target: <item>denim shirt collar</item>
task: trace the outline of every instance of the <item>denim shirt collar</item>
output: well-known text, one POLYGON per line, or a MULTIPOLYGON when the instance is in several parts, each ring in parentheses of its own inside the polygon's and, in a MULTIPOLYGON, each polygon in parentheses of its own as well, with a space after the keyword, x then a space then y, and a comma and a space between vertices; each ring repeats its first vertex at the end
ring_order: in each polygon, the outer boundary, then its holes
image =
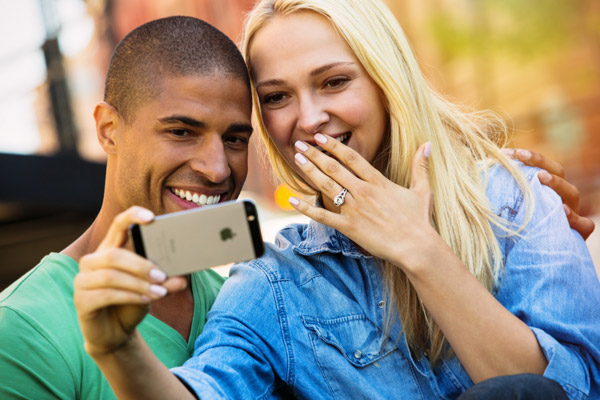
POLYGON ((362 253, 354 243, 347 237, 335 229, 324 224, 312 220, 306 225, 297 227, 304 230, 300 233, 302 240, 293 245, 293 249, 296 253, 307 256, 322 253, 340 253, 347 257, 356 258, 371 259, 372 257, 362 253))

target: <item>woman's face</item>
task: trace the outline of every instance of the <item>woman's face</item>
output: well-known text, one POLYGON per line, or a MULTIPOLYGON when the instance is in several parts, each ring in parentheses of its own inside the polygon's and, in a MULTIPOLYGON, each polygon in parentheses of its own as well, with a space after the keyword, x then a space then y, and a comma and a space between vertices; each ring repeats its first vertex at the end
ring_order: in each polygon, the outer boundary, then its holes
POLYGON ((294 165, 294 143, 299 140, 315 145, 314 134, 319 133, 330 135, 354 149, 370 162, 374 160, 387 129, 387 115, 380 90, 369 76, 345 41, 339 37, 327 19, 313 12, 303 12, 285 16, 277 16, 256 33, 251 43, 250 52, 251 67, 261 105, 262 118, 272 139, 290 165, 294 165))

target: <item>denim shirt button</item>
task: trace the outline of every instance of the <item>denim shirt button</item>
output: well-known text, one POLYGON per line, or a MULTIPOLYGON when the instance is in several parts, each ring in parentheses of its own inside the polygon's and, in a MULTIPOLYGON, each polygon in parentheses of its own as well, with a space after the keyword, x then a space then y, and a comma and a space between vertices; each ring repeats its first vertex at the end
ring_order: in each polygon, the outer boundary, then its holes
POLYGON ((381 309, 383 309, 385 305, 385 301, 384 300, 380 300, 378 303, 378 307, 381 309))
POLYGON ((360 350, 356 350, 354 353, 354 357, 357 359, 360 359, 362 356, 362 352, 360 350))

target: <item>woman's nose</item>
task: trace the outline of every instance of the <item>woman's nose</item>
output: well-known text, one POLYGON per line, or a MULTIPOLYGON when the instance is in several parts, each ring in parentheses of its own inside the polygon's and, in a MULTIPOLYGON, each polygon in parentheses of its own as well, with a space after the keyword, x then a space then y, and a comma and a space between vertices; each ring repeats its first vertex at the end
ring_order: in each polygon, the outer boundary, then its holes
POLYGON ((313 134, 318 133, 321 128, 329 121, 330 116, 326 109, 322 100, 317 98, 314 96, 302 96, 299 101, 299 107, 297 124, 298 128, 309 134, 313 134))

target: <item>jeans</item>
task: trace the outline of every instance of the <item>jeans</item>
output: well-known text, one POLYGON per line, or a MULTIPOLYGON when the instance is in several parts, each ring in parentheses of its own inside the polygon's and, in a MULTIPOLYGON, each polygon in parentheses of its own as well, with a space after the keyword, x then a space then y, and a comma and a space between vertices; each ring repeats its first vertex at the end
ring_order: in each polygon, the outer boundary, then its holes
POLYGON ((458 400, 569 400, 562 388, 557 382, 536 374, 517 374, 519 375, 502 376, 489 379, 479 383, 469 389, 456 399, 458 400))

